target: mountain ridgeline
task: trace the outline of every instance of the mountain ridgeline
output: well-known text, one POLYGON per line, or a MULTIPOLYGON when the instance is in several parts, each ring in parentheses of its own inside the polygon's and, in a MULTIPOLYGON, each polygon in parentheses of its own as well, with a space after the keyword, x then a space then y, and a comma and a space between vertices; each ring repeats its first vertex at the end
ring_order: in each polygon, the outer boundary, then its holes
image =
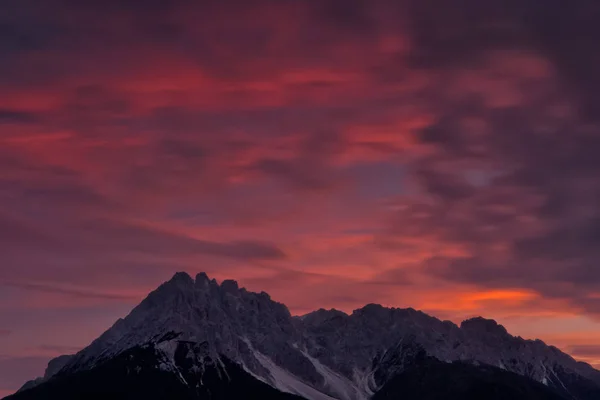
POLYGON ((249 292, 230 279, 219 283, 202 273, 194 279, 185 273, 177 273, 173 278, 153 291, 125 319, 120 319, 109 329, 79 353, 52 360, 44 377, 27 382, 17 393, 6 398, 11 400, 58 399, 64 400, 79 399, 269 399, 346 400, 421 399, 523 399, 600 400, 600 372, 539 340, 532 341, 512 336, 493 320, 475 318, 463 322, 460 327, 448 321, 442 321, 413 309, 399 309, 370 304, 349 315, 336 310, 319 310, 301 317, 292 316, 286 306, 272 300, 268 294, 249 292))

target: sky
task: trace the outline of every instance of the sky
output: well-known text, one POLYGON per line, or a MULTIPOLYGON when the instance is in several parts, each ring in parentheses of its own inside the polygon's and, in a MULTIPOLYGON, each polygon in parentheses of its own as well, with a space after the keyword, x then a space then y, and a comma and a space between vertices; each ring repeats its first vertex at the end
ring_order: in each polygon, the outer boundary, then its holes
POLYGON ((41 375, 49 358, 81 349, 177 271, 205 272, 218 280, 233 278, 250 290, 265 291, 299 315, 321 307, 351 311, 368 303, 415 308, 454 322, 477 315, 494 318, 515 335, 542 339, 600 368, 600 110, 600 3, 596 0, 453 0, 272 0, 189 1, 185 0, 3 0, 0 5, 0 397, 17 389, 26 380, 41 375))

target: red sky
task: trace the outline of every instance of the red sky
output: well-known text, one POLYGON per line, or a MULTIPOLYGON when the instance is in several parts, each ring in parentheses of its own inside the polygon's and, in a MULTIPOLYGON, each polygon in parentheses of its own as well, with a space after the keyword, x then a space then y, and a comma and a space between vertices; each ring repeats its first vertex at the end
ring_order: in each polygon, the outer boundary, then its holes
POLYGON ((501 2, 426 0, 262 1, 4 0, 0 18, 0 395, 13 391, 26 380, 42 373, 48 358, 82 348, 175 271, 204 272, 217 279, 234 278, 249 289, 268 292, 298 315, 320 307, 350 311, 370 302, 399 307, 414 307, 455 322, 478 314, 497 319, 513 333, 555 344, 579 358, 600 366, 600 209, 600 102, 598 1, 510 0, 501 2))

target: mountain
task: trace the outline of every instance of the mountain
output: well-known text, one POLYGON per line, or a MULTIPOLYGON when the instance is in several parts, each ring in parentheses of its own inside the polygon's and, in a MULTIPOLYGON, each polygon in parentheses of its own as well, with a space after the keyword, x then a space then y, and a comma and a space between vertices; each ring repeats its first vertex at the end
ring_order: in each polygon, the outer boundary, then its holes
POLYGON ((337 310, 319 310, 301 317, 293 317, 285 305, 271 300, 269 294, 249 292, 230 279, 219 283, 202 273, 194 279, 185 273, 177 273, 173 278, 153 291, 125 319, 120 319, 109 329, 79 353, 52 361, 44 377, 27 383, 19 392, 7 398, 13 400, 44 399, 254 399, 364 400, 369 399, 487 398, 588 400, 600 398, 600 372, 537 340, 533 341, 511 336, 506 329, 492 320, 476 318, 465 321, 459 326, 412 309, 385 308, 375 304, 369 304, 349 315, 337 310))

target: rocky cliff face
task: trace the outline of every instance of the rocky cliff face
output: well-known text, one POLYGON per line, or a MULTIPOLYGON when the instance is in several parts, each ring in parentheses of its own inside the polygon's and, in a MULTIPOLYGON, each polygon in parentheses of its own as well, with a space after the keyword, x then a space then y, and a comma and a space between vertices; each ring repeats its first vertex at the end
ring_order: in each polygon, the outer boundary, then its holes
POLYGON ((396 360, 394 368, 400 371, 405 363, 406 351, 415 343, 422 347, 426 354, 444 362, 460 361, 490 365, 527 377, 565 393, 573 391, 566 382, 576 376, 591 381, 596 385, 600 384, 600 373, 587 364, 579 362, 561 351, 538 340, 527 340, 510 335, 505 328, 494 321, 479 317, 465 321, 459 327, 448 321, 442 321, 412 309, 390 309, 375 305, 368 305, 349 315, 343 315, 336 311, 318 311, 318 316, 303 317, 304 327, 310 344, 309 348, 325 363, 346 376, 359 374, 373 392, 385 382, 371 375, 382 367, 370 365, 374 357, 389 365, 391 354, 395 354, 396 360), (340 358, 338 354, 344 354, 348 357, 340 358), (405 353, 397 355, 400 348, 405 353), (328 313, 330 318, 324 316, 328 313))
POLYGON ((265 293, 254 293, 238 287, 235 281, 227 280, 220 284, 201 273, 194 279, 184 273, 179 273, 147 296, 127 317, 119 320, 89 346, 74 356, 51 362, 52 375, 59 369, 58 376, 66 376, 93 369, 134 348, 151 345, 162 355, 161 368, 181 376, 203 369, 205 359, 218 366, 225 361, 234 363, 253 377, 281 391, 296 394, 308 399, 331 399, 356 400, 369 398, 393 378, 415 364, 415 360, 427 357, 446 363, 458 361, 472 365, 482 364, 509 371, 534 380, 566 396, 583 399, 600 386, 600 372, 541 342, 514 337, 494 321, 478 318, 463 322, 460 327, 448 321, 441 321, 416 310, 387 308, 372 303, 348 315, 336 310, 320 310, 301 317, 292 317, 285 305, 275 302, 265 293), (185 361, 176 362, 182 351, 186 352, 185 361))

